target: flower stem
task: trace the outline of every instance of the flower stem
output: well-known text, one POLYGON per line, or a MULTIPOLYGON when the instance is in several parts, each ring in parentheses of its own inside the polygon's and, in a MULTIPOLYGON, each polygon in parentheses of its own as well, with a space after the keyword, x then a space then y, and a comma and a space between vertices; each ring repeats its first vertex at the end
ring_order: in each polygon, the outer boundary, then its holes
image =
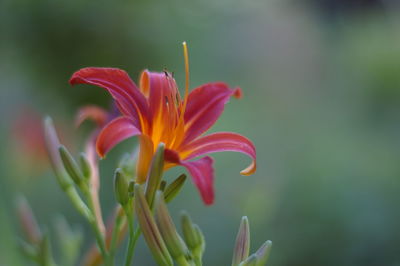
POLYGON ((73 205, 80 214, 85 217, 88 221, 90 220, 92 215, 90 211, 86 205, 82 200, 77 192, 73 186, 67 186, 69 187, 65 188, 65 192, 71 201, 73 205))
POLYGON ((96 239, 98 247, 102 256, 103 256, 104 261, 108 261, 108 254, 106 248, 104 236, 103 232, 101 231, 95 215, 95 207, 92 196, 87 186, 83 185, 81 188, 83 193, 87 200, 89 209, 90 209, 91 213, 91 215, 89 219, 88 219, 91 226, 95 234, 96 239))
POLYGON ((113 261, 115 256, 117 243, 118 241, 118 235, 120 232, 121 225, 123 220, 123 215, 120 215, 117 211, 115 222, 112 233, 111 242, 109 250, 108 263, 109 265, 113 265, 113 261))
POLYGON ((128 207, 133 205, 129 204, 128 205, 128 206, 124 209, 126 213, 128 221, 129 231, 129 239, 127 251, 126 253, 125 266, 129 266, 131 265, 137 240, 141 233, 140 227, 135 230, 134 229, 134 225, 133 212, 131 207, 128 207))

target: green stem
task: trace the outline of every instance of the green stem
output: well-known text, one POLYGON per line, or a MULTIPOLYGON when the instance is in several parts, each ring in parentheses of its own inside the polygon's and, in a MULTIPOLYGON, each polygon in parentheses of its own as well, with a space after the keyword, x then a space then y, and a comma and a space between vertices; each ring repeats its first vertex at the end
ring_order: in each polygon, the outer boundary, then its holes
POLYGON ((137 228, 135 232, 134 227, 134 222, 132 208, 130 207, 129 209, 129 206, 133 206, 129 203, 124 209, 127 216, 129 229, 129 241, 127 251, 126 253, 125 266, 130 266, 132 262, 135 247, 139 236, 140 236, 141 232, 140 228, 137 228))
POLYGON ((92 196, 87 186, 86 185, 82 185, 81 189, 86 198, 88 202, 88 206, 91 212, 89 222, 95 234, 96 239, 98 247, 102 256, 104 260, 104 261, 108 261, 108 254, 106 248, 104 236, 103 232, 101 231, 97 221, 95 217, 95 207, 92 196))
POLYGON ((116 217, 115 224, 113 228, 111 242, 109 250, 108 264, 112 266, 113 262, 115 256, 117 243, 118 241, 118 235, 120 232, 121 225, 123 220, 123 215, 119 215, 117 212, 116 217))
POLYGON ((88 220, 90 220, 92 215, 89 209, 86 205, 82 200, 81 198, 74 187, 73 186, 69 186, 65 188, 65 192, 71 201, 73 205, 81 215, 85 217, 88 220))

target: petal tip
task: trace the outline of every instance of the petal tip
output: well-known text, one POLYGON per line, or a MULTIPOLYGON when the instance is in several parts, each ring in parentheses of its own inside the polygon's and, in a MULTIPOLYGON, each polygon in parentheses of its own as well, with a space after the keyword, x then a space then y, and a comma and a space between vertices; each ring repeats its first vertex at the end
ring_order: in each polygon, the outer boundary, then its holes
POLYGON ((241 175, 245 176, 249 176, 255 173, 256 171, 256 163, 254 160, 248 167, 240 172, 241 175))
POLYGON ((236 88, 233 92, 233 97, 235 97, 237 99, 241 99, 243 97, 243 93, 241 88, 236 88))

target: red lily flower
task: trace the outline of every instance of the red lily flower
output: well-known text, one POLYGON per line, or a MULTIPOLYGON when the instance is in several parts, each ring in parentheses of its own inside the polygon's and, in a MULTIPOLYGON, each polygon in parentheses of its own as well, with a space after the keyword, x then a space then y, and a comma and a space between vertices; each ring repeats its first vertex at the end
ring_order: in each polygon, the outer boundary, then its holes
POLYGON ((139 136, 140 148, 137 169, 137 183, 144 183, 149 165, 156 148, 160 142, 165 143, 165 169, 179 165, 185 167, 191 175, 193 180, 206 204, 212 204, 214 199, 213 181, 214 173, 212 165, 213 160, 208 156, 192 161, 192 159, 209 153, 225 151, 232 151, 244 153, 251 157, 253 161, 250 166, 241 172, 242 175, 250 175, 256 171, 256 151, 252 142, 239 134, 228 132, 220 132, 202 136, 217 120, 231 96, 240 97, 242 92, 239 88, 232 90, 224 83, 218 82, 205 84, 193 90, 189 95, 186 91, 184 99, 181 98, 174 79, 168 72, 160 73, 145 71, 141 74, 139 87, 131 80, 125 71, 113 68, 98 68, 92 67, 82 69, 74 73, 70 80, 70 84, 90 84, 104 88, 112 95, 122 115, 116 118, 104 126, 97 139, 97 152, 102 157, 117 144, 126 139, 133 136, 139 136))

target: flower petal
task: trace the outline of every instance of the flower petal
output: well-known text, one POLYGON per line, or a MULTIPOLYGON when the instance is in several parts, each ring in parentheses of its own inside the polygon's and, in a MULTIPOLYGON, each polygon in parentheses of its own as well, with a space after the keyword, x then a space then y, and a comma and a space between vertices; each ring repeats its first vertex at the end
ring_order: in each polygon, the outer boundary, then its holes
POLYGON ((141 134, 141 131, 135 127, 133 122, 130 118, 126 117, 118 117, 106 125, 101 131, 97 139, 96 145, 97 151, 100 157, 104 157, 106 153, 110 150, 116 145, 122 141, 132 136, 139 135, 141 134))
POLYGON ((190 162, 186 161, 182 161, 181 164, 183 166, 187 169, 191 176, 193 181, 197 187, 203 200, 206 205, 211 205, 214 201, 214 186, 213 188, 214 180, 214 170, 212 165, 213 163, 213 159, 209 155, 198 160, 192 161, 190 162))
POLYGON ((186 145, 180 149, 179 153, 184 160, 189 160, 196 157, 209 153, 217 152, 230 151, 240 152, 246 154, 252 158, 253 160, 252 164, 247 168, 241 171, 241 175, 249 175, 253 174, 256 170, 256 151, 255 147, 251 141, 245 137, 235 133, 227 132, 217 132, 197 139, 186 145))
POLYGON ((147 118, 148 108, 146 100, 144 96, 137 88, 126 72, 122 70, 114 68, 106 68, 90 67, 81 69, 73 74, 69 82, 71 85, 80 84, 88 84, 98 86, 104 88, 110 93, 117 103, 118 106, 123 114, 131 117, 135 120, 141 121, 143 125, 143 119, 147 118))
POLYGON ((213 160, 211 157, 207 156, 194 161, 184 161, 180 159, 179 155, 175 150, 165 149, 164 158, 167 164, 177 165, 181 165, 185 167, 188 171, 191 176, 193 181, 198 189, 203 200, 206 205, 211 205, 214 201, 214 187, 213 189, 214 177, 213 160))
POLYGON ((187 143, 194 139, 209 129, 214 124, 221 114, 223 112, 224 106, 228 101, 231 96, 240 97, 242 93, 240 89, 231 90, 225 83, 217 82, 219 83, 209 83, 195 89, 189 95, 187 105, 184 116, 186 126, 186 135, 183 143, 187 143))
POLYGON ((108 112, 104 109, 100 107, 92 105, 88 105, 83 107, 79 109, 75 118, 75 123, 78 128, 84 121, 89 119, 90 120, 94 121, 98 126, 102 126, 107 122, 108 118, 108 112))
POLYGON ((136 171, 137 179, 136 177, 136 182, 140 184, 145 182, 146 180, 150 165, 154 152, 154 147, 152 139, 146 135, 142 134, 139 138, 140 147, 139 152, 137 163, 136 171))

